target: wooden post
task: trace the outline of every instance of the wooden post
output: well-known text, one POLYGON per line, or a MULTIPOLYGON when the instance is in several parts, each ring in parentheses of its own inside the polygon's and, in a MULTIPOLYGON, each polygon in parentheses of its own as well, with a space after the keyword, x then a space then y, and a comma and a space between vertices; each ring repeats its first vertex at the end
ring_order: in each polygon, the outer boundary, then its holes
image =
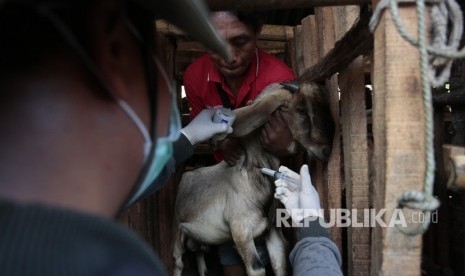
POLYGON ((296 56, 296 61, 295 59, 296 64, 296 68, 294 69, 297 75, 301 75, 304 70, 304 64, 302 46, 302 40, 301 33, 302 27, 303 26, 299 25, 294 28, 294 38, 295 44, 294 44, 296 56))
POLYGON ((303 60, 304 70, 306 70, 312 66, 316 61, 319 56, 317 42, 316 37, 316 24, 314 15, 310 15, 301 20, 301 26, 302 24, 301 37, 302 44, 303 60))
MULTIPOLYGON (((319 42, 320 38, 319 38, 316 24, 316 20, 315 15, 310 15, 301 21, 302 25, 301 30, 301 44, 303 56, 302 58, 303 62, 303 70, 300 71, 298 75, 300 77, 304 71, 311 67, 312 65, 320 60, 319 42)), ((313 184, 316 188, 319 194, 321 202, 321 207, 325 210, 327 210, 329 205, 327 200, 328 196, 328 191, 326 183, 327 183, 325 173, 325 163, 317 161, 311 165, 311 175, 313 184)), ((294 43, 300 42, 299 40, 294 43)))
MULTIPOLYGON (((352 221, 363 222, 363 211, 370 208, 369 189, 367 135, 367 124, 365 98, 365 90, 364 65, 363 56, 359 56, 346 68, 339 73, 339 86, 341 93, 341 122, 343 142, 343 147, 346 205, 351 212, 352 221), (357 215, 355 215, 353 210, 357 210, 357 215)), ((369 275, 370 271, 370 236, 371 232, 369 227, 348 227, 347 232, 347 241, 348 275, 369 275)), ((359 15, 359 8, 355 6, 335 7, 335 14, 336 30, 337 37, 341 37, 348 31, 359 15)))
MULTIPOLYGON (((397 199, 403 193, 410 190, 423 191, 425 163, 424 133, 425 125, 419 65, 419 51, 401 38, 392 22, 390 11, 384 11, 374 35, 374 91, 373 124, 375 151, 375 181, 374 188, 375 206, 376 210, 387 209, 383 217, 388 224, 392 216, 393 211, 397 206, 397 199)), ((404 235, 395 227, 381 227, 377 225, 373 230, 372 241, 372 260, 371 275, 420 275, 420 266, 422 242, 421 235, 412 237, 404 235)), ((416 34, 416 8, 412 5, 402 5, 399 9, 400 15, 408 31, 412 34, 416 34)), ((408 224, 409 212, 403 212, 408 224)))
MULTIPOLYGON (((327 174, 325 186, 326 192, 322 193, 327 197, 323 199, 327 202, 326 216, 328 217, 328 211, 331 209, 337 209, 341 208, 341 189, 342 175, 341 170, 340 127, 339 104, 339 97, 337 77, 334 76, 326 80, 326 86, 328 93, 331 111, 336 126, 334 142, 333 141, 332 152, 327 167, 327 174)), ((315 8, 316 24, 318 32, 319 53, 321 58, 334 47, 335 41, 335 30, 333 16, 333 9, 330 7, 323 7, 321 8, 315 8)), ((331 238, 338 246, 342 252, 342 239, 341 228, 333 227, 330 230, 331 238)))
POLYGON ((295 36, 290 40, 288 46, 288 50, 290 57, 289 56, 290 64, 290 65, 294 73, 297 74, 297 58, 296 43, 295 36))

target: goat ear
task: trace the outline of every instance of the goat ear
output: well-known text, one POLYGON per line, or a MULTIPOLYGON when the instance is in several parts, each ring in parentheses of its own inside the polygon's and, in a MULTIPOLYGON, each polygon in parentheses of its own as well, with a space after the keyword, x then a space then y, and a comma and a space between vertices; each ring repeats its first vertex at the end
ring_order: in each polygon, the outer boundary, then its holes
MULTIPOLYGON (((292 98, 292 94, 282 88, 280 85, 277 90, 269 92, 266 90, 266 94, 256 99, 252 105, 240 108, 234 110, 236 117, 233 127, 233 133, 229 136, 234 137, 238 137, 245 136, 261 126, 268 121, 272 113, 281 106, 288 106, 292 98)), ((276 86, 271 88, 276 89, 276 86)))

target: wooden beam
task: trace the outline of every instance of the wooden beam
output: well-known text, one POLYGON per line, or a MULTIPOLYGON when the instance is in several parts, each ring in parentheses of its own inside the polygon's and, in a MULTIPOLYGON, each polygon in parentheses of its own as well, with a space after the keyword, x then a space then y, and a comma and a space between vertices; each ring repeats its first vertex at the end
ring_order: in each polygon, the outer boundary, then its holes
MULTIPOLYGON (((326 87, 328 92, 330 107, 333 118, 336 123, 335 134, 331 154, 327 166, 326 176, 324 185, 325 190, 324 195, 327 197, 323 199, 327 202, 326 211, 333 209, 335 210, 341 208, 341 204, 342 190, 341 192, 342 181, 340 137, 339 95, 337 79, 335 76, 330 79, 326 80, 326 87)), ((318 34, 319 55, 322 57, 334 47, 335 39, 335 28, 333 16, 333 9, 330 7, 315 8, 316 23, 318 34)), ((336 243, 341 251, 342 253, 342 232, 340 227, 332 227, 330 230, 331 239, 336 243)))
POLYGON ((293 39, 290 40, 288 44, 288 50, 290 65, 292 69, 295 74, 297 73, 297 57, 296 44, 296 40, 294 36, 293 39))
POLYGON ((179 52, 200 52, 202 53, 207 51, 205 50, 207 50, 205 46, 199 42, 193 41, 181 41, 183 42, 178 42, 177 45, 176 51, 179 52))
POLYGON ((173 25, 169 23, 164 20, 156 20, 155 25, 156 31, 164 34, 170 36, 186 36, 185 32, 180 29, 174 25, 173 25))
MULTIPOLYGON (((171 276, 174 266, 174 262, 172 257, 171 242, 174 239, 172 235, 173 231, 172 227, 173 223, 175 198, 177 190, 177 185, 180 181, 183 170, 182 166, 177 168, 176 172, 157 193, 151 196, 152 201, 147 203, 148 204, 148 214, 151 217, 146 217, 147 223, 151 222, 153 225, 147 225, 148 231, 155 236, 155 247, 165 267, 171 276)), ((170 78, 174 75, 175 50, 172 41, 164 35, 160 34, 158 38, 158 48, 161 53, 164 54, 162 62, 165 66, 170 78)), ((177 101, 180 102, 180 95, 177 95, 177 101)))
MULTIPOLYGON (((260 40, 257 42, 257 46, 261 49, 269 53, 282 53, 285 51, 287 42, 279 41, 268 41, 260 40)), ((182 52, 204 53, 207 49, 201 43, 193 41, 189 41, 185 42, 179 42, 177 45, 177 52, 181 53, 182 52)))
POLYGON ((320 59, 318 49, 318 36, 316 24, 316 20, 315 15, 311 15, 306 17, 301 21, 302 27, 301 37, 302 43, 303 60, 304 66, 304 70, 306 70, 312 66, 320 59))
MULTIPOLYGON (((357 210, 357 217, 352 216, 352 221, 362 222, 364 218, 363 213, 365 209, 370 209, 369 176, 367 138, 367 123, 365 99, 365 88, 364 61, 361 55, 351 63, 345 69, 341 70, 338 76, 341 95, 341 121, 343 142, 344 174, 345 192, 347 209, 352 210, 357 210)), ((368 275, 370 271, 370 238, 371 232, 369 227, 347 227, 347 241, 348 275, 368 275)), ((345 33, 353 24, 359 15, 359 6, 346 6, 344 7, 335 7, 336 37, 342 37, 345 33)))
MULTIPOLYGON (((258 38, 262 40, 277 41, 288 41, 292 39, 294 34, 293 33, 293 27, 284 25, 276 25, 264 24, 258 38)), ((164 20, 157 20, 155 23, 157 31, 169 36, 186 36, 186 34, 180 29, 164 20)))
MULTIPOLYGON (((373 127, 375 146, 375 182, 373 186, 374 206, 375 210, 386 210, 383 217, 388 224, 397 206, 397 198, 406 191, 414 190, 423 191, 425 168, 425 153, 424 134, 425 124, 419 65, 419 55, 418 50, 405 41, 398 33, 392 21, 390 11, 384 11, 374 34, 374 63, 373 82, 374 86, 373 121, 373 127)), ((377 224, 372 230, 371 267, 371 275, 421 275, 420 267, 422 251, 422 242, 421 235, 415 236, 407 236, 403 234, 395 227, 382 227, 377 224)), ((399 13, 408 33, 417 34, 416 9, 415 5, 406 5, 399 6, 399 13)), ((413 227, 410 222, 412 215, 407 209, 402 210, 408 226, 413 227)))
POLYGON ((368 27, 368 23, 371 15, 365 8, 361 13, 360 17, 356 24, 347 32, 343 38, 338 41, 330 51, 328 49, 326 56, 316 64, 300 75, 299 79, 303 81, 307 80, 310 81, 323 81, 349 65, 353 60, 359 56, 367 53, 373 49, 373 36, 368 27))
POLYGON ((287 42, 277 41, 273 41, 259 40, 257 43, 258 48, 259 48, 271 54, 278 53, 284 53, 286 49, 287 42))
POLYGON ((206 0, 206 1, 211 10, 244 10, 248 11, 255 10, 263 10, 286 9, 291 9, 306 8, 326 6, 347 5, 359 5, 367 3, 370 3, 370 0, 277 0, 273 1, 267 0, 249 0, 245 1, 229 0, 206 0))
POLYGON ((304 63, 303 59, 304 59, 303 55, 304 55, 302 48, 302 39, 301 35, 302 27, 303 26, 299 25, 294 28, 294 37, 295 45, 294 43, 295 48, 296 58, 295 63, 296 61, 296 66, 295 71, 297 75, 301 75, 303 73, 304 69, 304 63))
POLYGON ((272 25, 264 24, 261 31, 259 37, 260 40, 279 41, 288 41, 293 38, 294 34, 292 26, 280 25, 272 25))

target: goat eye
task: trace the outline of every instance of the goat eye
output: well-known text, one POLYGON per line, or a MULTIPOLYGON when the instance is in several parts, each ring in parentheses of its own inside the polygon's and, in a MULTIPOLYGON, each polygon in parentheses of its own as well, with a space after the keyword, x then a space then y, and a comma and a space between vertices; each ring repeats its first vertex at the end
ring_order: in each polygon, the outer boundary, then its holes
POLYGON ((306 117, 307 115, 307 113, 305 109, 301 109, 297 110, 297 111, 300 117, 301 116, 306 117))

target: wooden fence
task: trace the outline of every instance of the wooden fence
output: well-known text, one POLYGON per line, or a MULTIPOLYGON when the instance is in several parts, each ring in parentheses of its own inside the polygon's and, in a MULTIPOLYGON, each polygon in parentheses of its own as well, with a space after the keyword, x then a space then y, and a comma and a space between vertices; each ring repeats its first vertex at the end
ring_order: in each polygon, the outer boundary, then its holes
MULTIPOLYGON (((314 6, 314 14, 304 18, 299 26, 280 26, 266 25, 260 37, 261 47, 288 62, 301 80, 324 82, 329 94, 331 109, 337 128, 330 160, 326 163, 316 163, 312 165, 312 177, 328 217, 331 209, 345 208, 358 211, 357 221, 363 221, 363 213, 365 209, 387 210, 383 218, 390 218, 397 205, 397 198, 404 192, 410 190, 423 191, 425 161, 424 136, 425 121, 423 111, 418 51, 399 36, 390 18, 390 12, 384 12, 374 34, 368 31, 368 23, 371 13, 366 7, 334 5, 365 4, 371 1, 361 0, 345 1, 341 0, 289 1, 274 1, 271 8, 307 7, 314 6), (372 84, 373 94, 366 86, 372 84)), ((435 189, 443 204, 440 211, 442 221, 441 226, 433 225, 435 237, 429 231, 425 237, 426 251, 422 249, 422 236, 406 236, 393 227, 331 227, 331 239, 337 244, 344 256, 344 270, 347 275, 420 275, 422 256, 426 255, 438 266, 452 268, 459 276, 465 273, 464 235, 456 234, 448 235, 451 228, 461 232, 459 225, 464 225, 464 218, 450 219, 450 215, 463 214, 465 203, 463 192, 454 193, 454 204, 449 199, 450 194, 444 186, 447 179, 439 161, 435 189), (436 254, 435 250, 444 250, 443 254, 436 254)), ((176 189, 186 165, 181 165, 174 176, 164 188, 152 197, 137 204, 121 217, 121 221, 140 233, 156 250, 170 273, 173 267, 171 255, 171 229, 176 189)), ((184 33, 165 22, 156 22, 167 67, 174 78, 179 80, 186 66, 206 50, 196 42, 176 40, 184 33)), ((254 8, 261 9, 270 1, 222 1, 208 0, 213 9, 235 8, 240 9, 254 8)), ((412 5, 402 5, 399 12, 410 33, 416 33, 416 8, 412 5)), ((449 140, 442 135, 446 126, 443 109, 438 109, 436 113, 436 144, 437 154, 443 154, 437 148, 449 140)), ((457 143, 464 145, 465 140, 457 143)))

